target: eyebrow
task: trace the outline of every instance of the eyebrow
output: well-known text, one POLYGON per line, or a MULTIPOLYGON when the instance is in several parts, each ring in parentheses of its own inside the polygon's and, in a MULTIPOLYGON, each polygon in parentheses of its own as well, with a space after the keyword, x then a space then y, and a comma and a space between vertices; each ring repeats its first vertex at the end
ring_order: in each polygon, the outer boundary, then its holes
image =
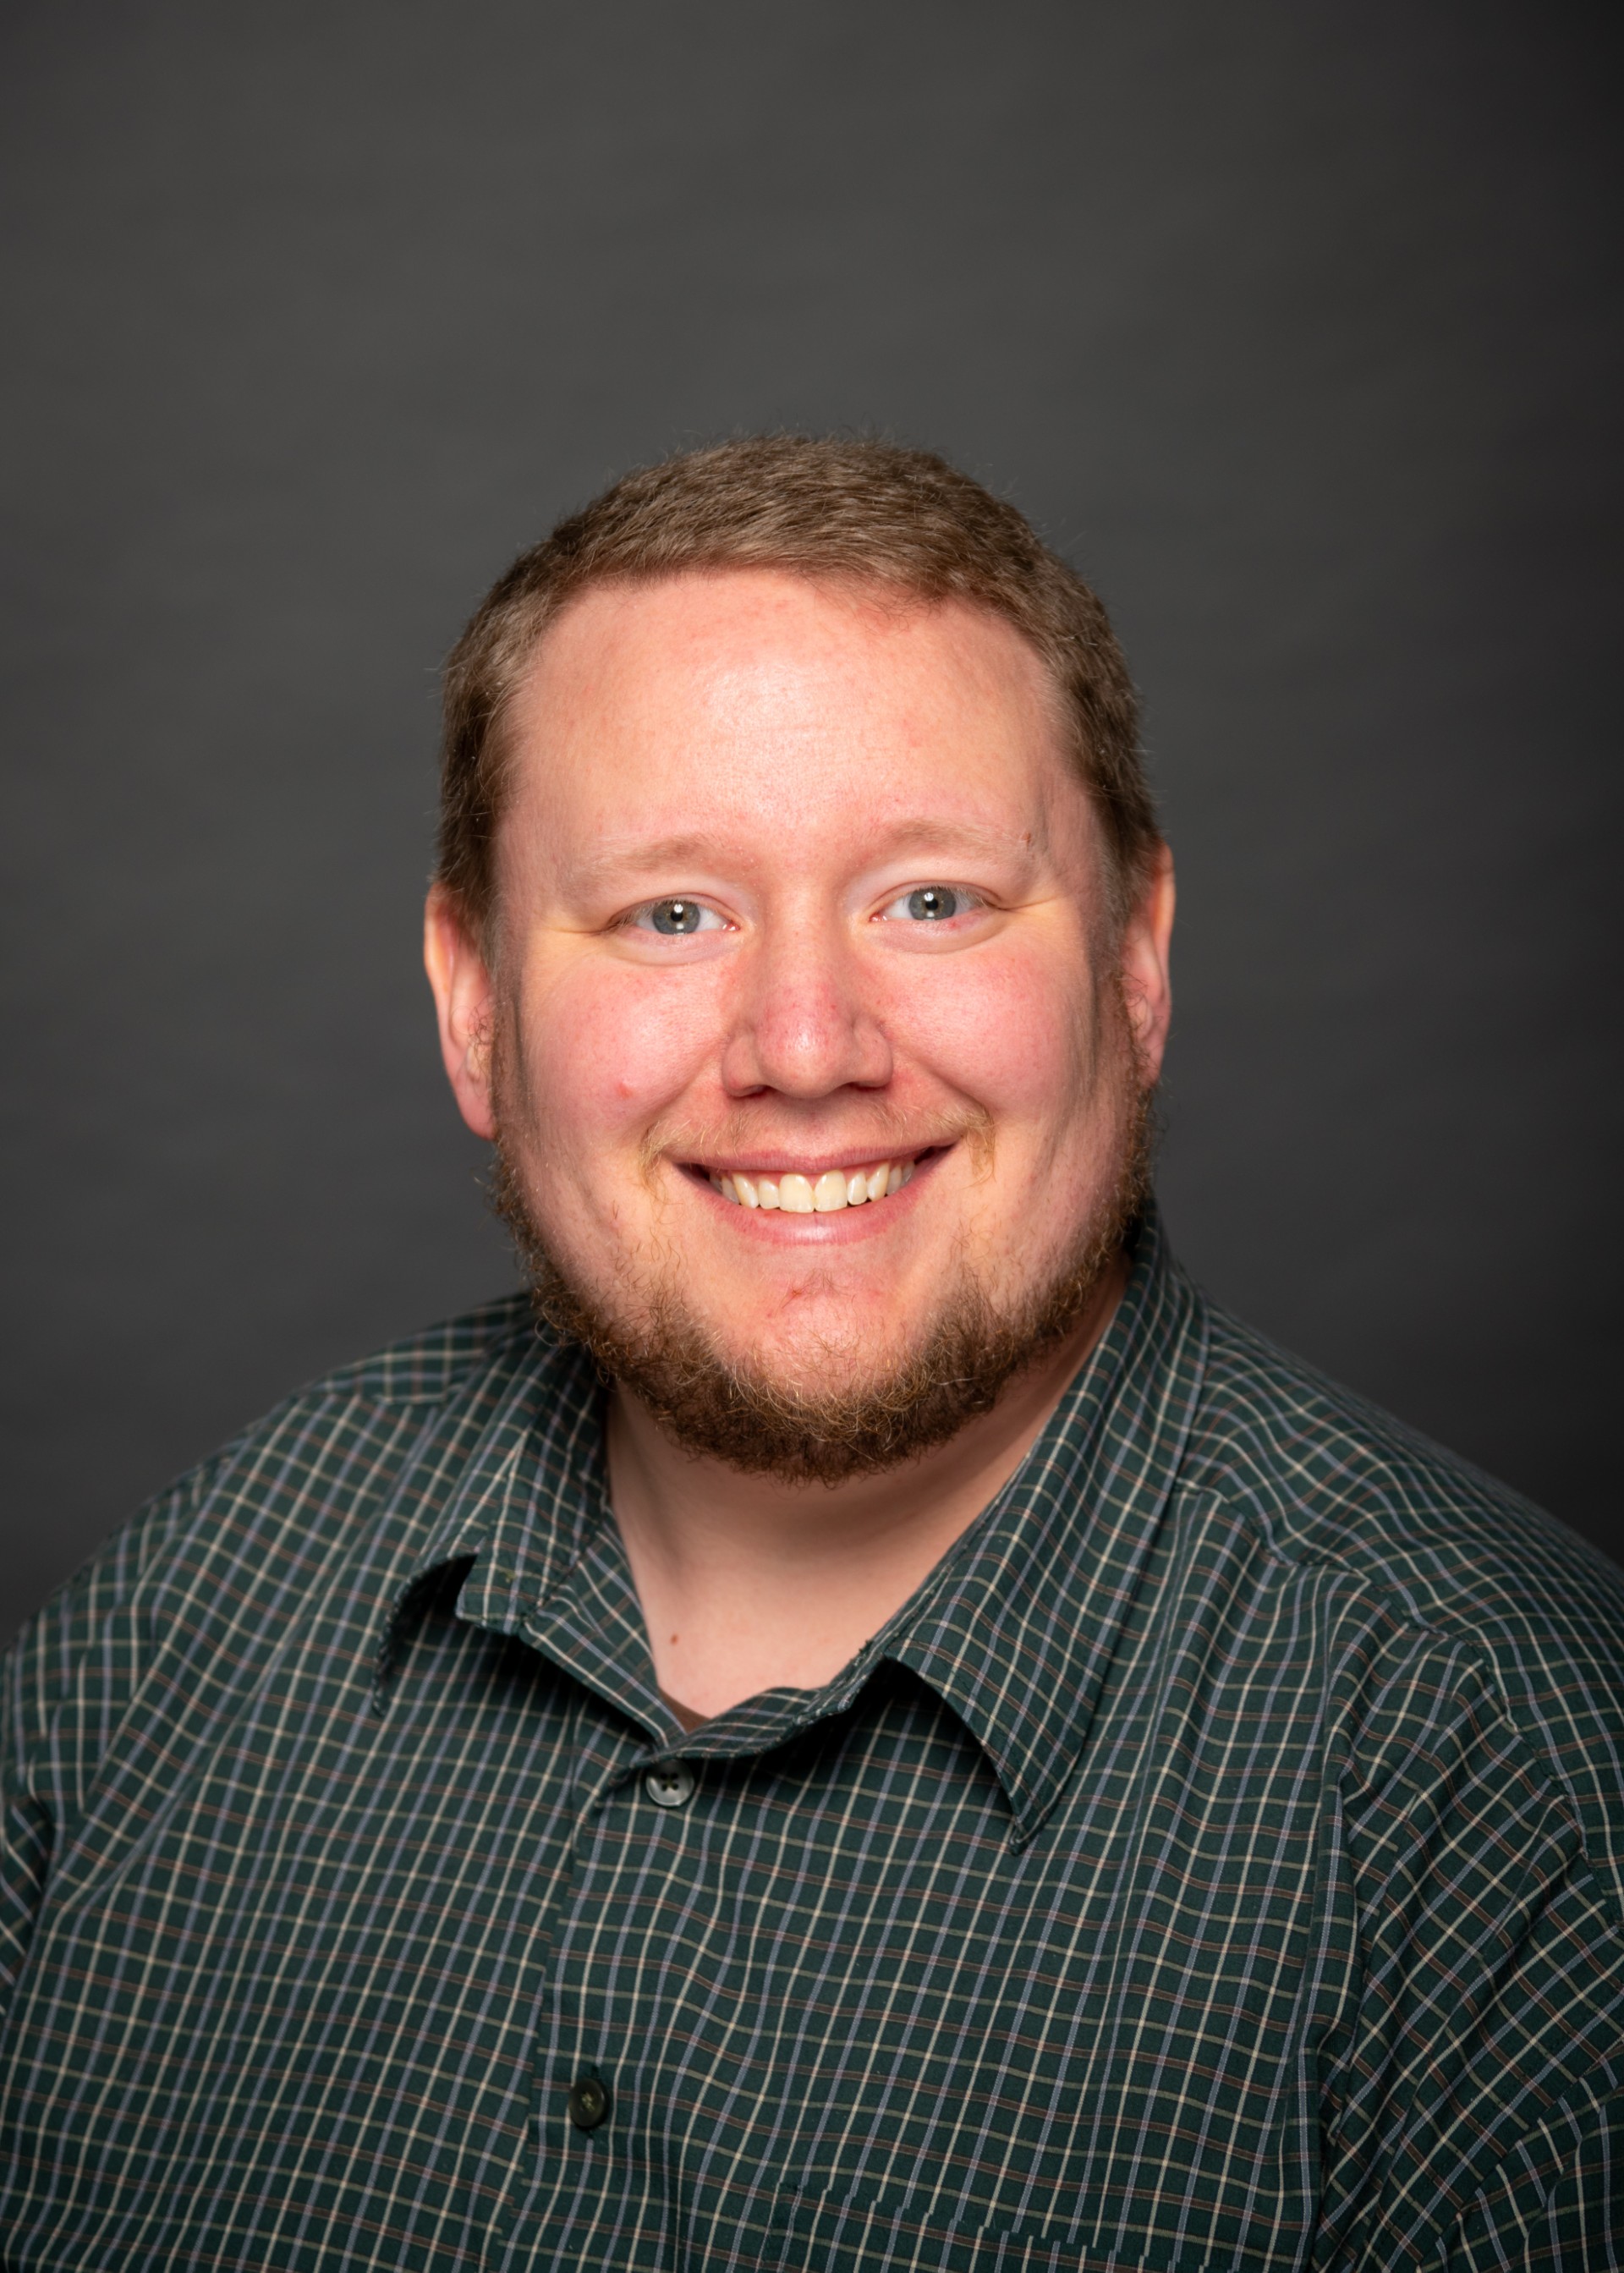
POLYGON ((643 868, 680 867, 690 863, 703 864, 715 858, 717 849, 714 840, 694 833, 650 840, 616 839, 583 859, 573 869, 573 879, 589 886, 643 868))
MULTIPOLYGON (((1039 826, 1022 836, 967 822, 945 823, 919 817, 877 832, 871 841, 868 858, 874 864, 917 851, 943 855, 961 851, 972 857, 1030 861, 1040 852, 1044 831, 1039 826)), ((580 889, 611 884, 618 878, 643 871, 727 864, 726 850, 716 837, 691 832, 646 841, 616 840, 579 863, 571 880, 580 889)))

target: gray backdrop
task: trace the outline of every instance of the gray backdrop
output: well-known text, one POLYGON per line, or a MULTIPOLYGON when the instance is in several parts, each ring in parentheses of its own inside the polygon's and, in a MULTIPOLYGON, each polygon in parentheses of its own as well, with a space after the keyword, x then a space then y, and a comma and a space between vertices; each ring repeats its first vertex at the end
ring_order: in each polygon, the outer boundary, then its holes
POLYGON ((1618 582, 1616 10, 1426 0, 278 0, 276 6, 10 3, 0 32, 7 492, 4 640, 4 1621, 19 1617, 144 1495, 305 1377, 510 1283, 438 1064, 415 940, 430 829, 436 661, 505 559, 617 469, 687 440, 769 424, 870 427, 941 447, 1020 501, 1104 589, 1134 662, 1184 894, 1163 1189, 1177 1242, 1207 1286, 1261 1326, 1614 1547, 1624 1546, 1616 1487, 1618 582))

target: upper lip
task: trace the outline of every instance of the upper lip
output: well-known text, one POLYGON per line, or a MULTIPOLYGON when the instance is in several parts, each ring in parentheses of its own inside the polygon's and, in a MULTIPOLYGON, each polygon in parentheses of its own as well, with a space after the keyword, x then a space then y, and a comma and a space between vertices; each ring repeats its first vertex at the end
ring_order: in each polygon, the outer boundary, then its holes
POLYGON ((916 1145, 853 1147, 811 1155, 769 1149, 746 1154, 685 1159, 679 1165, 717 1175, 741 1173, 751 1176, 800 1174, 810 1180, 831 1170, 850 1171, 861 1167, 871 1168, 881 1161, 905 1162, 942 1146, 926 1140, 916 1145))

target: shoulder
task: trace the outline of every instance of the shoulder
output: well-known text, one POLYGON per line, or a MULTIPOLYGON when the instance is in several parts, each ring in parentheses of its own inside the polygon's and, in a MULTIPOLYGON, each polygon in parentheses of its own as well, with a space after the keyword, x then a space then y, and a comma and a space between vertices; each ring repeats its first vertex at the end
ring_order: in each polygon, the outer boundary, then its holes
POLYGON ((253 1602, 281 1617, 301 1588, 324 1584, 344 1558, 364 1553, 378 1571, 412 1550, 433 1521, 446 1485, 465 1467, 499 1417, 521 1407, 526 1419, 564 1388, 550 1380, 561 1354, 538 1336, 525 1297, 513 1294, 420 1332, 300 1388, 158 1496, 113 1534, 32 1620, 12 1648, 14 1680, 26 1662, 36 1694, 71 1679, 76 1661, 114 1628, 128 1636, 122 1655, 133 1664, 161 1632, 221 1622, 240 1624, 253 1602))
POLYGON ((15 1975, 53 1856, 64 1854, 108 1776, 128 1771, 127 1792, 153 1797, 236 1700, 277 1676, 288 1636, 319 1634, 330 1697, 369 1699, 386 1606, 444 1515, 446 1500, 496 1444, 528 1441, 535 1422, 576 1415, 585 1407, 580 1365, 535 1334, 522 1297, 497 1302, 337 1370, 296 1392, 168 1489, 111 1537, 23 1628, 0 1667, 0 1989, 15 1975))
POLYGON ((1575 1612, 1618 1635, 1624 1600, 1624 1572, 1521 1496, 1217 1310, 1210 1309, 1207 1365, 1187 1454, 1190 1480, 1245 1502, 1276 1550, 1297 1563, 1329 1562, 1388 1588, 1423 1617, 1490 1621, 1544 1599, 1560 1618, 1575 1612))
MULTIPOLYGON (((234 1533, 258 1560, 268 1553, 278 1533, 289 1533, 304 1561, 329 1533, 364 1526, 386 1501, 400 1502, 403 1483, 427 1468, 444 1484, 469 1458, 495 1418, 519 1401, 528 1409, 545 1399, 553 1347, 538 1336, 525 1297, 514 1294, 443 1322, 331 1372, 290 1394, 186 1476, 135 1520, 137 1535, 156 1527, 173 1554, 179 1543, 174 1512, 191 1510, 193 1529, 206 1532, 215 1552, 228 1551, 234 1533)), ((431 1513, 435 1493, 431 1486, 408 1492, 408 1500, 431 1513)))
POLYGON ((1341 1599, 1351 1624, 1372 1619, 1454 1662, 1472 1663, 1538 1768, 1567 1792, 1593 1854, 1624 1884, 1624 1572, 1543 1511, 1217 1310, 1209 1311, 1208 1359, 1179 1482, 1222 1504, 1226 1520, 1250 1527, 1262 1552, 1293 1569, 1308 1589, 1341 1599))

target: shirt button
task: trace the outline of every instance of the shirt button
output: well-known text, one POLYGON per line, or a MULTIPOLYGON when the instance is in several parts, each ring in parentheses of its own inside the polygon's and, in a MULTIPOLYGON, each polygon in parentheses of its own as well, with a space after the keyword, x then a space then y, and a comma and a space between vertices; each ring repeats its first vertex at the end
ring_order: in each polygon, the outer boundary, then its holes
POLYGON ((650 1769, 645 1775, 644 1782, 647 1794, 656 1805, 670 1809, 680 1808, 690 1800, 696 1788, 696 1778, 692 1770, 682 1761, 672 1761, 650 1769))
POLYGON ((610 2098, 609 2089, 595 2068, 587 2068, 571 2084, 567 2097, 567 2109, 572 2122, 582 2131, 592 2131, 602 2123, 610 2112, 610 2098))

